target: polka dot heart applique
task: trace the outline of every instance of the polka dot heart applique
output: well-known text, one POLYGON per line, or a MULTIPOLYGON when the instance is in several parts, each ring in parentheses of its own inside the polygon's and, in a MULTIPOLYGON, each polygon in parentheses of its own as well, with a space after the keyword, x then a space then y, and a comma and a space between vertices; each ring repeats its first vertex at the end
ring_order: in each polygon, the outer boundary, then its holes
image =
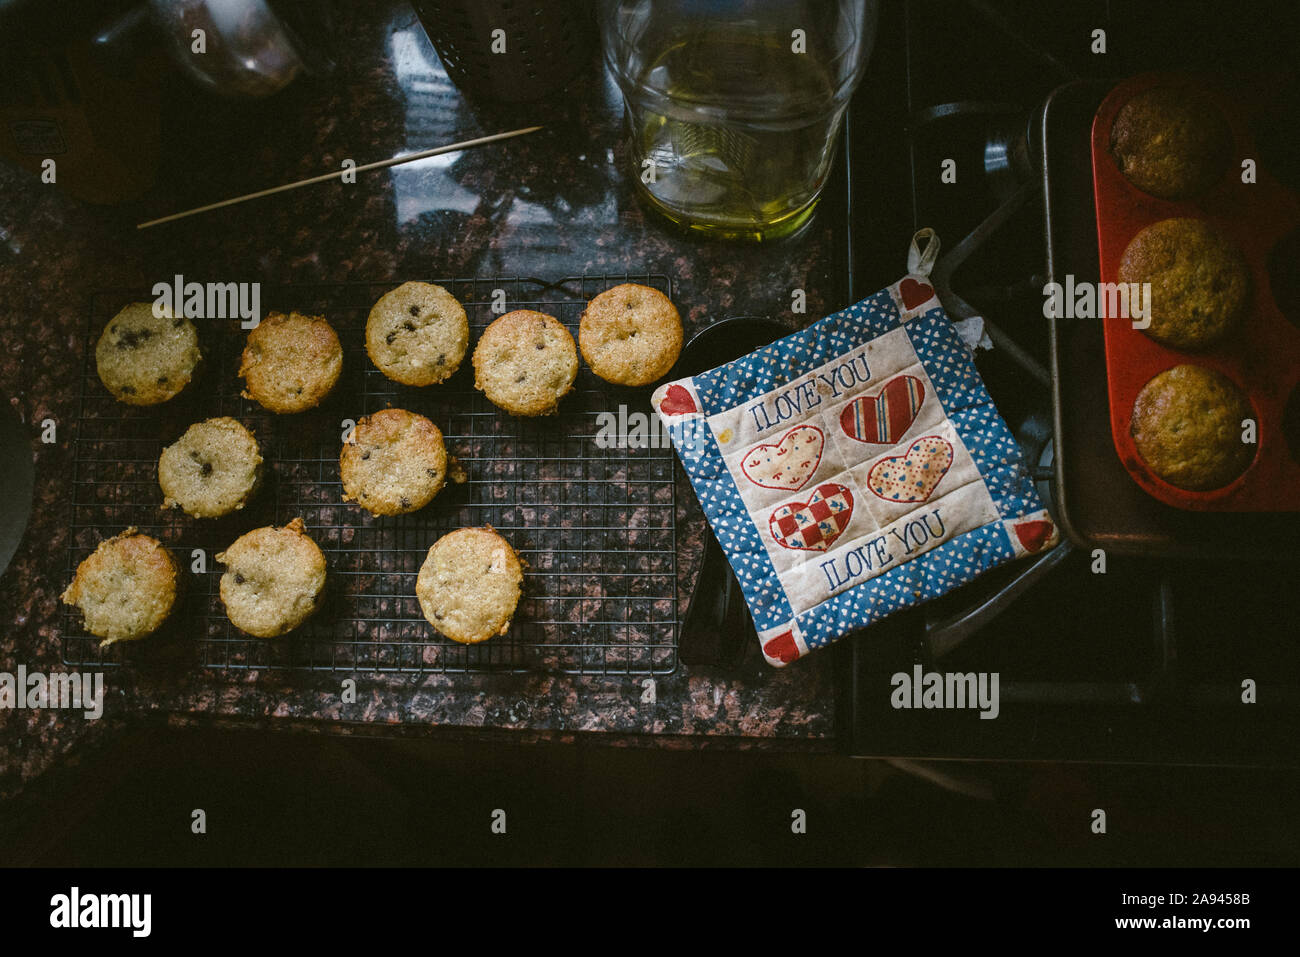
POLYGON ((927 501, 952 464, 954 455, 952 445, 941 437, 932 435, 919 438, 901 455, 883 458, 868 471, 867 483, 872 492, 886 501, 904 503, 918 503, 927 501))
POLYGON ((804 486, 814 475, 821 460, 824 446, 823 432, 815 426, 797 426, 784 434, 778 442, 758 445, 747 452, 742 461, 742 470, 749 480, 764 488, 796 491, 804 486))

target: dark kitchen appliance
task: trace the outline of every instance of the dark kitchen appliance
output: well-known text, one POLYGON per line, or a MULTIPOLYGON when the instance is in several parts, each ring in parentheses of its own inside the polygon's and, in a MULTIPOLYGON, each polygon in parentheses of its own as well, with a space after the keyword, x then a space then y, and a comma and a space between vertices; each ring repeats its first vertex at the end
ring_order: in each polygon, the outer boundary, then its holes
POLYGON ((1295 527, 1272 523, 1199 526, 1173 520, 1124 474, 1111 443, 1100 325, 1044 319, 1043 284, 1067 272, 1095 281, 1098 256, 1088 134, 1097 104, 1117 79, 1150 69, 1295 68, 1296 10, 1284 4, 1249 4, 1246 12, 1209 3, 1119 5, 1097 2, 1048 7, 1019 0, 912 0, 886 8, 876 58, 851 107, 848 163, 853 295, 887 282, 897 266, 896 237, 930 225, 961 261, 935 264, 946 298, 984 317, 997 348, 975 357, 990 392, 1022 445, 1049 506, 1075 542, 1027 585, 1009 568, 872 628, 843 645, 837 707, 844 748, 858 755, 1295 765, 1300 724, 1300 646, 1292 638, 1300 612, 1295 527), (901 710, 891 706, 892 677, 922 671, 999 673, 1001 708, 996 720, 982 720, 974 710, 901 710), (939 175, 945 159, 956 160, 956 183, 945 183, 939 175), (1097 29, 1105 31, 1107 53, 1092 52, 1097 29), (879 183, 907 184, 893 193, 873 188, 879 183), (1098 573, 1096 546, 1104 548, 1105 572, 1098 573), (930 70, 938 62, 963 64, 961 69, 930 70))
MULTIPOLYGON (((67 578, 100 540, 132 525, 159 538, 190 569, 196 547, 204 552, 206 569, 194 576, 173 634, 101 649, 70 608, 62 615, 63 659, 70 666, 98 668, 129 661, 138 668, 205 668, 217 673, 288 669, 342 672, 559 672, 619 676, 669 673, 677 667, 677 599, 674 455, 668 446, 621 444, 617 428, 601 439, 599 415, 627 406, 625 417, 653 415, 645 395, 612 391, 585 367, 555 416, 524 419, 503 414, 474 389, 470 361, 437 390, 398 386, 373 367, 364 352, 364 327, 371 305, 397 282, 262 287, 262 307, 327 314, 344 344, 344 372, 334 392, 319 408, 294 416, 276 416, 243 396, 236 372, 245 337, 237 320, 205 319, 199 331, 207 360, 206 379, 171 402, 148 409, 116 403, 99 382, 93 362, 94 344, 105 323, 133 297, 129 291, 96 292, 87 313, 81 408, 76 422, 67 578), (329 571, 325 606, 300 629, 274 642, 242 636, 227 620, 217 592, 221 569, 213 557, 243 532, 265 524, 282 525, 298 515, 326 555, 329 571), (338 459, 345 422, 391 405, 430 416, 468 475, 465 484, 449 484, 427 508, 408 515, 378 518, 341 499, 338 459), (495 526, 528 564, 525 593, 509 633, 474 646, 442 639, 425 621, 415 598, 415 577, 432 542, 455 527, 495 526), (200 521, 161 508, 156 472, 158 454, 195 420, 228 414, 247 424, 262 443, 267 472, 263 489, 245 510, 218 520, 200 521)), ((662 275, 585 276, 553 283, 524 278, 438 279, 466 308, 475 340, 502 307, 536 309, 556 316, 574 331, 587 300, 615 283, 640 282, 672 295, 671 282, 662 275)))
MULTIPOLYGON (((1194 513, 1155 501, 1129 477, 1114 449, 1108 406, 1104 336, 1099 322, 1064 318, 1046 319, 1050 335, 1053 384, 1057 518, 1073 539, 1084 547, 1140 556, 1242 561, 1300 558, 1300 517, 1265 513, 1194 513)), ((1090 192, 1093 182, 1091 155, 1078 156, 1091 137, 1092 117, 1113 84, 1104 80, 1080 80, 1053 91, 1042 111, 1048 279, 1062 283, 1067 275, 1093 283, 1100 277, 1094 206, 1090 192)))

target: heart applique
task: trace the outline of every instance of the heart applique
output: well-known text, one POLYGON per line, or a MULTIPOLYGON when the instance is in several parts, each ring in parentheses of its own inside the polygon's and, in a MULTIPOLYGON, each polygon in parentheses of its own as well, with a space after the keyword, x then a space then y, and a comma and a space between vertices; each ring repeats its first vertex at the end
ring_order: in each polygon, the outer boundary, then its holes
POLYGON ((838 539, 850 522, 854 508, 853 495, 849 489, 836 483, 826 483, 817 487, 808 502, 792 502, 778 508, 770 515, 769 526, 773 539, 783 547, 800 550, 825 551, 838 539))
POLYGON ((819 427, 802 425, 790 429, 776 443, 760 444, 749 450, 741 460, 742 470, 748 479, 761 487, 791 491, 801 489, 815 474, 823 453, 824 435, 819 427))
POLYGON ((920 282, 908 276, 899 284, 899 293, 906 311, 913 310, 931 298, 934 294, 933 288, 928 284, 920 282))
POLYGON ((785 631, 773 637, 763 647, 763 651, 769 658, 778 660, 785 664, 791 663, 799 657, 798 647, 794 639, 792 631, 785 631))
POLYGON ((890 502, 915 503, 926 501, 952 465, 953 459, 953 446, 940 436, 930 435, 916 440, 904 454, 882 458, 868 471, 867 484, 871 491, 880 498, 890 502))
POLYGON ((667 387, 664 397, 660 404, 660 412, 667 416, 681 415, 700 411, 689 391, 679 384, 673 384, 667 387))
POLYGON ((1052 533, 1053 527, 1053 522, 1042 520, 1018 523, 1013 527, 1017 537, 1025 549, 1032 553, 1042 549, 1052 533))
POLYGON ((924 385, 918 378, 908 375, 900 375, 889 381, 875 396, 862 396, 855 399, 843 408, 840 415, 841 428, 848 437, 860 442, 878 444, 894 444, 900 440, 915 420, 923 404, 925 395, 924 385))

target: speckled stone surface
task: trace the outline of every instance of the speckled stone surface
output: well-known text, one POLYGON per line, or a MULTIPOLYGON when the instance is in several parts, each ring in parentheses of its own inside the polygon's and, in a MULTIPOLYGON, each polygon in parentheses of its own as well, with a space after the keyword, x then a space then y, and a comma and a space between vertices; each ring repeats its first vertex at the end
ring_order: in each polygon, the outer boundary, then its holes
MULTIPOLYGON (((148 289, 173 275, 265 283, 394 282, 417 277, 537 276, 546 278, 630 272, 671 274, 688 334, 726 315, 773 315, 795 327, 845 304, 833 196, 800 236, 766 247, 709 243, 681 235, 642 210, 624 173, 619 99, 595 58, 581 80, 555 105, 476 113, 450 85, 419 23, 404 3, 341 9, 335 34, 344 41, 332 76, 303 78, 277 97, 239 104, 206 99, 173 75, 165 80, 160 181, 143 199, 113 207, 89 207, 16 167, 0 166, 0 388, 32 438, 37 483, 32 518, 21 547, 0 582, 0 604, 9 623, 0 639, 0 670, 63 671, 58 596, 65 585, 71 425, 77 417, 85 308, 94 289, 148 289), (355 185, 328 183, 148 230, 133 228, 141 220, 340 167, 544 119, 548 129, 511 143, 361 175, 355 185), (61 425, 56 444, 41 444, 38 425, 47 418, 61 425), (807 290, 807 314, 790 314, 790 290, 807 290)), ((105 718, 89 723, 78 712, 0 710, 0 795, 13 795, 53 762, 72 760, 128 722, 151 719, 290 731, 514 734, 525 740, 571 740, 580 735, 624 746, 829 748, 833 734, 832 654, 814 656, 785 670, 770 669, 755 646, 734 669, 680 668, 657 679, 655 704, 643 703, 641 679, 537 674, 358 675, 357 703, 340 703, 340 675, 293 672, 208 673, 122 668, 107 672, 105 718)), ((679 599, 685 610, 701 553, 703 520, 688 486, 678 489, 679 599)))

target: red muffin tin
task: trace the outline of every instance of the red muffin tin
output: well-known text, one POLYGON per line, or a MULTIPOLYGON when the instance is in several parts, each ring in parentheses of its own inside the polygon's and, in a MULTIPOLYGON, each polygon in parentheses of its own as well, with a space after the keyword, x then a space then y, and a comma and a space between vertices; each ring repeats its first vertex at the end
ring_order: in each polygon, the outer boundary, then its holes
POLYGON ((1300 510, 1300 448, 1290 448, 1283 430, 1284 408, 1300 381, 1300 328, 1286 318, 1272 294, 1268 256, 1277 244, 1300 225, 1300 199, 1260 165, 1241 98, 1207 81, 1169 74, 1144 74, 1119 83, 1099 106, 1092 128, 1092 155, 1102 282, 1118 282, 1119 262, 1130 241, 1146 226, 1166 218, 1203 218, 1239 244, 1250 266, 1254 298, 1241 332, 1209 350, 1186 352, 1164 346, 1132 326, 1132 319, 1106 316, 1102 305, 1112 437, 1121 462, 1139 486, 1159 501, 1185 510, 1259 512, 1300 510), (1257 422, 1257 450, 1251 465, 1228 486, 1208 491, 1189 491, 1170 484, 1151 471, 1139 454, 1130 431, 1134 401, 1146 382, 1170 367, 1187 363, 1219 370, 1247 394, 1257 422), (1219 183, 1192 199, 1169 201, 1144 193, 1126 179, 1109 151, 1111 129, 1117 113, 1131 98, 1150 87, 1167 83, 1197 85, 1222 111, 1235 137, 1231 160, 1219 183), (1256 159, 1256 183, 1242 183, 1242 161, 1256 159))

